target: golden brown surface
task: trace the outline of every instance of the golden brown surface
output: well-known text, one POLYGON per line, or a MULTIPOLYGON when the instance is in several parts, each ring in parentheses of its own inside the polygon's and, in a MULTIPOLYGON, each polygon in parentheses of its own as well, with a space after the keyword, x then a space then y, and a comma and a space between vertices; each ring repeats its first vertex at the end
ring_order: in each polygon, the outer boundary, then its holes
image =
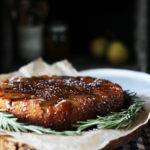
POLYGON ((118 111, 122 108, 123 102, 123 91, 120 86, 109 81, 105 80, 88 77, 84 77, 54 76, 41 76, 39 77, 25 78, 17 77, 13 79, 3 81, 0 85, 0 108, 6 109, 7 111, 12 113, 22 121, 55 129, 60 130, 71 129, 73 124, 80 120, 84 120, 96 117, 96 115, 105 115, 113 111, 118 111))

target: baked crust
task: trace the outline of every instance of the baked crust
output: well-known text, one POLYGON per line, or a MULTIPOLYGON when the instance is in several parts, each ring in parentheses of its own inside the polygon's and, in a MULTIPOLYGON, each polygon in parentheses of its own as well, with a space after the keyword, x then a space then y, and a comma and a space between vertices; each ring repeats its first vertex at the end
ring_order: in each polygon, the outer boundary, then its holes
POLYGON ((26 78, 16 77, 13 79, 3 81, 0 85, 0 108, 5 109, 9 112, 15 115, 21 121, 54 129, 59 130, 65 130, 72 129, 72 125, 81 120, 85 120, 96 117, 98 115, 102 116, 112 112, 118 111, 122 108, 124 99, 123 91, 121 87, 117 84, 111 82, 107 80, 98 79, 90 77, 81 77, 59 76, 42 76, 38 77, 26 78))

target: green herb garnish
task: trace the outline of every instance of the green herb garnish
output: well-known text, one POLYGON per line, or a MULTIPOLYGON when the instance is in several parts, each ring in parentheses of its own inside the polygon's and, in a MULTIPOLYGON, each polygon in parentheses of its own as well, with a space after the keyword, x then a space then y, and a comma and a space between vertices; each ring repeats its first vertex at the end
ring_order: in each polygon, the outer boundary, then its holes
POLYGON ((88 128, 93 126, 97 126, 97 128, 112 129, 129 128, 132 126, 135 121, 137 114, 142 108, 145 103, 145 101, 134 101, 132 105, 130 105, 128 109, 125 109, 120 112, 113 112, 108 115, 103 117, 99 116, 97 116, 97 119, 93 119, 85 121, 78 121, 78 125, 76 125, 78 130, 81 131, 82 131, 88 128))
POLYGON ((75 135, 79 134, 78 131, 64 131, 60 132, 53 130, 49 129, 51 128, 45 128, 40 126, 30 125, 26 125, 28 124, 18 122, 18 119, 14 117, 14 115, 7 112, 3 112, 6 110, 0 109, 0 129, 10 131, 14 131, 19 133, 22 132, 26 132, 30 131, 35 132, 39 134, 46 133, 61 135, 75 135))
POLYGON ((76 129, 75 131, 64 131, 58 132, 60 131, 51 130, 50 128, 46 128, 39 126, 33 125, 29 125, 24 123, 20 123, 17 118, 15 118, 13 114, 6 112, 2 109, 0 109, 0 129, 10 131, 14 131, 18 133, 32 131, 30 132, 35 132, 39 134, 46 133, 48 133, 58 135, 76 135, 81 134, 82 131, 94 126, 95 126, 99 129, 103 128, 106 129, 112 129, 129 128, 135 123, 136 117, 139 112, 143 109, 143 105, 145 104, 145 101, 143 101, 133 100, 136 98, 136 94, 128 91, 125 91, 125 108, 120 112, 113 112, 106 116, 97 116, 97 118, 96 119, 92 119, 85 121, 78 121, 76 125, 73 126, 77 128, 76 129))

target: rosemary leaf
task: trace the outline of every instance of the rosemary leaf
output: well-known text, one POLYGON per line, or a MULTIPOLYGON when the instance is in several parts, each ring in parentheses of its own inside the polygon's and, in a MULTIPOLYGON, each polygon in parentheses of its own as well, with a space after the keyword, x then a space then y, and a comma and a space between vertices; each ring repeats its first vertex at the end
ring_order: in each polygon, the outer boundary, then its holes
POLYGON ((137 114, 142 108, 145 103, 145 101, 132 101, 133 104, 128 107, 130 108, 120 111, 122 112, 114 112, 108 115, 103 117, 99 116, 97 116, 97 119, 95 119, 84 121, 78 121, 76 126, 78 130, 82 131, 91 127, 94 125, 98 126, 96 127, 98 128, 113 129, 128 128, 132 126, 135 121, 137 114))
POLYGON ((61 135, 76 135, 81 133, 78 131, 64 131, 60 132, 58 131, 52 130, 49 128, 45 128, 40 126, 30 125, 26 125, 28 124, 18 122, 18 119, 16 118, 11 114, 7 112, 3 112, 5 111, 0 109, 0 129, 4 130, 13 131, 17 132, 18 133, 31 131, 39 134, 46 133, 61 135))

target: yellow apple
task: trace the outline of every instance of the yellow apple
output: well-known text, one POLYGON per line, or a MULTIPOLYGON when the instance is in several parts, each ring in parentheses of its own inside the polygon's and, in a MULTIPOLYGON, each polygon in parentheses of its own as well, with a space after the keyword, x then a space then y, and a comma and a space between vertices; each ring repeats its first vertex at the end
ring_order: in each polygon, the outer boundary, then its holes
POLYGON ((110 43, 109 48, 108 46, 107 57, 108 61, 114 64, 118 64, 126 62, 129 56, 128 50, 125 45, 121 42, 117 41, 110 43))
POLYGON ((90 49, 92 54, 96 57, 103 57, 105 55, 108 44, 108 40, 105 38, 98 38, 94 39, 91 43, 91 45, 90 49))

